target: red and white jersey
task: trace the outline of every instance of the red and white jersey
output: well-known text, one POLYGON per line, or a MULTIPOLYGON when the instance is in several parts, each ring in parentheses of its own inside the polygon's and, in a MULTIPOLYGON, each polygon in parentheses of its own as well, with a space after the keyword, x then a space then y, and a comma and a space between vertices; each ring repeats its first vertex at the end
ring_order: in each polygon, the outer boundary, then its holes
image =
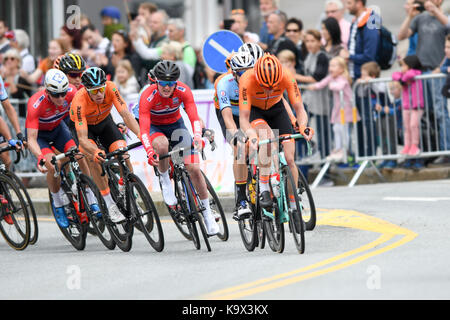
POLYGON ((58 106, 51 102, 45 89, 34 94, 28 101, 27 109, 26 128, 36 129, 46 131, 50 131, 57 127, 63 119, 69 116, 69 111, 72 100, 77 91, 76 87, 70 84, 69 87, 68 92, 62 105, 58 106))
POLYGON ((151 124, 158 125, 167 125, 172 124, 181 118, 180 107, 183 103, 186 112, 191 122, 194 134, 194 136, 201 136, 201 127, 196 105, 193 96, 192 92, 189 87, 182 82, 178 81, 171 97, 167 98, 163 98, 159 93, 156 83, 148 87, 140 94, 139 107, 139 119, 141 135, 143 137, 149 133, 151 124))

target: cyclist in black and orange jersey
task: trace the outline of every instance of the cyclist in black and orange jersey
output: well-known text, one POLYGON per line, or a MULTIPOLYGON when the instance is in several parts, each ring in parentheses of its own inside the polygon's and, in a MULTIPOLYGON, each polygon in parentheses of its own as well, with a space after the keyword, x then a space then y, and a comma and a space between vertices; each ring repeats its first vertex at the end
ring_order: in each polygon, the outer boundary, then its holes
POLYGON ((112 152, 127 145, 122 135, 110 114, 113 105, 122 117, 126 125, 136 136, 140 136, 139 126, 132 114, 128 110, 127 106, 114 83, 106 80, 105 72, 99 68, 94 67, 86 70, 83 74, 81 79, 84 86, 75 96, 72 102, 70 112, 70 116, 75 125, 81 151, 92 159, 90 167, 94 180, 98 186, 108 207, 111 220, 116 223, 123 221, 125 218, 120 212, 113 200, 110 194, 107 178, 101 176, 101 168, 99 163, 104 162, 105 153, 97 145, 94 141, 98 138, 103 147, 109 152, 112 152))
MULTIPOLYGON (((239 116, 240 126, 250 140, 250 155, 257 150, 257 139, 270 139, 274 133, 278 135, 289 135, 293 133, 293 127, 288 113, 285 108, 282 98, 283 92, 287 90, 289 100, 296 113, 297 122, 299 126, 299 131, 308 141, 312 139, 313 131, 310 127, 306 131, 308 119, 297 83, 295 79, 288 69, 283 68, 279 60, 273 55, 266 53, 263 57, 259 58, 255 64, 254 68, 247 71, 241 76, 239 86, 239 116)), ((264 148, 261 148, 259 155, 260 175, 260 186, 261 206, 267 208, 271 206, 270 189, 269 185, 271 158, 263 157, 264 148)), ((295 164, 295 141, 287 141, 283 143, 286 160, 294 176, 294 182, 298 180, 298 170, 295 164)), ((274 146, 267 145, 267 154, 270 154, 270 149, 274 146)))

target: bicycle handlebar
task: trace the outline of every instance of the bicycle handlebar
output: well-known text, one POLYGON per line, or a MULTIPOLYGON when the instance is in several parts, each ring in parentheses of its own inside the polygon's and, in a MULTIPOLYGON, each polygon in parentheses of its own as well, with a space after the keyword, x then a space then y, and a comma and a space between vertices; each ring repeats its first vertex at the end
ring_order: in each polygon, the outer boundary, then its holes
MULTIPOLYGON (((17 151, 16 147, 9 144, 8 145, 0 149, 0 154, 4 152, 12 151, 16 151, 16 161, 15 159, 14 164, 18 164, 20 161, 23 150, 24 149, 22 148, 18 150, 17 151)), ((22 146, 23 147, 23 143, 22 146)))

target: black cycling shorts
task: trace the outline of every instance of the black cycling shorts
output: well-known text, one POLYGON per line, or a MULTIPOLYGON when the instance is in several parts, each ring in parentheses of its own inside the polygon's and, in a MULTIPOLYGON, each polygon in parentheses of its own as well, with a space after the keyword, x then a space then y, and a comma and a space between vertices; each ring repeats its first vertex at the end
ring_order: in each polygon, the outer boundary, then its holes
POLYGON ((254 106, 252 106, 250 114, 250 122, 253 125, 257 124, 258 122, 262 120, 267 123, 272 130, 276 136, 281 135, 288 135, 294 133, 294 130, 289 116, 285 108, 282 100, 267 110, 264 110, 254 106))
POLYGON ((124 138, 116 124, 113 120, 111 115, 108 115, 103 121, 95 125, 88 125, 88 138, 91 139, 97 143, 97 139, 104 148, 105 148, 106 152, 111 152, 110 148, 113 143, 117 141, 124 140, 124 138))

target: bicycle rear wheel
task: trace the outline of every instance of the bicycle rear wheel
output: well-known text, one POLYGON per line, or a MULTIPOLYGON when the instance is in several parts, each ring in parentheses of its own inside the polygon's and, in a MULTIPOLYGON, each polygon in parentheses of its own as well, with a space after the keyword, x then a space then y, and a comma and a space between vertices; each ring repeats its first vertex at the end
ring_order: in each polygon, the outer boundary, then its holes
POLYGON ((30 239, 30 221, 27 206, 16 184, 8 177, 6 175, 0 174, 0 194, 1 198, 0 205, 0 232, 8 244, 15 250, 23 250, 28 246, 30 239))
POLYGON ((291 171, 287 165, 283 169, 283 175, 285 190, 286 197, 288 206, 289 220, 289 226, 294 239, 295 244, 297 249, 300 254, 303 254, 305 250, 305 240, 304 236, 305 228, 305 224, 302 218, 302 210, 298 195, 296 191, 295 183, 291 171), (292 205, 288 197, 294 195, 295 203, 295 207, 293 208, 290 206, 292 205))
MULTIPOLYGON (((69 204, 65 208, 66 214, 70 225, 66 228, 62 228, 57 224, 60 230, 64 236, 72 245, 75 249, 80 250, 84 250, 86 245, 87 229, 87 223, 82 223, 78 215, 73 199, 69 199, 69 204)), ((53 214, 55 215, 55 209, 52 196, 49 189, 49 199, 53 214)))
POLYGON ((110 250, 114 250, 116 246, 114 239, 111 235, 109 230, 106 226, 104 219, 104 213, 107 212, 107 208, 103 198, 96 184, 87 176, 81 173, 80 178, 80 184, 82 195, 83 201, 90 223, 95 231, 96 234, 99 238, 103 245, 110 250), (92 192, 97 200, 97 204, 99 207, 101 216, 93 213, 88 203, 86 193, 86 188, 89 187, 92 192))
POLYGON ((28 244, 33 245, 37 242, 38 238, 38 223, 36 214, 34 206, 28 192, 21 179, 17 175, 10 171, 6 171, 6 175, 14 181, 19 188, 26 205, 30 220, 30 240, 28 244))
POLYGON ((301 170, 298 170, 299 174, 298 180, 297 191, 299 202, 302 209, 302 218, 306 225, 306 230, 310 231, 314 229, 316 225, 316 210, 314 200, 308 183, 301 170))
POLYGON ((223 241, 227 241, 229 237, 229 233, 228 226, 225 214, 219 198, 216 193, 212 185, 206 175, 202 171, 207 187, 209 195, 209 200, 210 204, 211 212, 215 218, 220 228, 220 232, 216 236, 223 241))
POLYGON ((135 213, 138 220, 137 225, 140 225, 139 230, 143 233, 150 244, 157 252, 161 252, 164 248, 164 236, 158 213, 150 195, 147 189, 139 178, 135 174, 130 173, 127 180, 129 181, 129 192, 128 196, 131 204, 131 208, 135 213))

